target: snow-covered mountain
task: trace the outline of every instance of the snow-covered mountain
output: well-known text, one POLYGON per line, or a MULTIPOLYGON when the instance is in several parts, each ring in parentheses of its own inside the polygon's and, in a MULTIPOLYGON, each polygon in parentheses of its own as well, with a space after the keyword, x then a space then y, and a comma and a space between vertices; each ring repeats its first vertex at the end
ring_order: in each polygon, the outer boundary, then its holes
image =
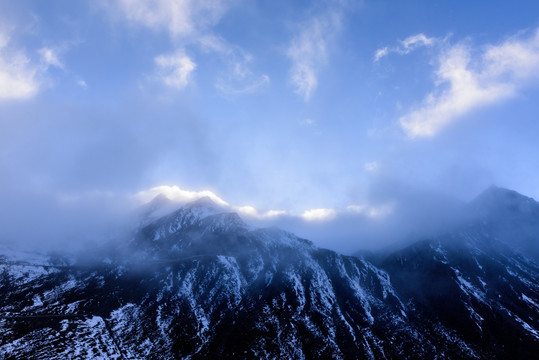
POLYGON ((513 358, 533 358, 539 351, 539 270, 537 264, 513 251, 497 239, 490 222, 479 220, 443 237, 420 241, 400 251, 367 257, 344 256, 315 246, 309 241, 276 228, 254 229, 244 223, 238 215, 220 207, 206 197, 144 224, 126 245, 93 262, 5 253, 0 260, 0 358, 63 359, 69 358, 156 359, 258 358, 265 359, 322 359, 513 358))

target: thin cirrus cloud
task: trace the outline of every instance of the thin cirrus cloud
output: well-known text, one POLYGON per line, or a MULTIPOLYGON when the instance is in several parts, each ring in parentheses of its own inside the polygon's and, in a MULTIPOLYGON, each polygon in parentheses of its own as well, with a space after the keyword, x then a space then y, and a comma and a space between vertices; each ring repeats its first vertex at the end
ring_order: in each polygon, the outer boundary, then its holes
POLYGON ((215 87, 224 94, 230 95, 250 93, 254 93, 270 83, 270 78, 267 74, 256 75, 244 62, 239 61, 232 64, 233 70, 229 72, 226 77, 220 77, 217 81, 215 87))
POLYGON ((233 46, 220 37, 209 35, 200 38, 197 43, 203 51, 216 53, 222 58, 227 65, 225 70, 218 78, 215 84, 216 89, 226 95, 234 95, 252 93, 259 91, 270 83, 270 77, 266 74, 260 74, 256 73, 252 70, 250 65, 253 61, 253 56, 246 52, 238 46, 233 46))
MULTIPOLYGON (((224 11, 224 7, 215 1, 183 1, 161 0, 154 1, 142 0, 118 0, 117 5, 120 11, 128 21, 148 28, 155 31, 165 31, 174 39, 180 38, 184 43, 188 43, 198 38, 205 28, 214 24, 219 20, 224 11)), ((196 66, 195 62, 185 54, 184 48, 180 47, 174 53, 157 55, 154 59, 155 67, 155 74, 154 78, 173 89, 180 90, 186 87, 196 66)))
POLYGON ((177 90, 184 89, 190 81, 192 72, 196 69, 195 61, 185 54, 186 47, 195 46, 204 52, 214 52, 223 58, 228 70, 225 75, 219 76, 215 86, 218 90, 227 95, 252 93, 257 91, 269 83, 270 79, 267 74, 256 74, 248 65, 252 58, 241 49, 228 43, 213 33, 212 29, 226 13, 231 5, 231 1, 203 0, 194 1, 188 0, 117 0, 117 4, 121 14, 130 22, 143 26, 155 31, 166 31, 177 47, 176 54, 161 54, 155 58, 156 68, 156 78, 166 85, 177 90))
POLYGON ((154 60, 157 68, 156 71, 156 76, 161 82, 170 87, 180 90, 187 86, 192 73, 196 69, 196 65, 183 51, 179 50, 177 52, 167 55, 159 55, 154 60))
POLYGON ((335 36, 341 28, 342 9, 333 9, 302 24, 299 29, 299 33, 293 38, 285 53, 292 62, 291 73, 291 82, 294 86, 296 93, 304 98, 305 102, 309 100, 318 85, 318 76, 320 69, 328 62, 328 44, 335 36))
POLYGON ((118 6, 128 20, 156 30, 164 30, 168 32, 171 37, 178 37, 193 36, 216 24, 227 10, 228 6, 227 1, 207 0, 117 0, 118 6))
POLYGON ((430 47, 436 43, 436 38, 430 38, 420 32, 419 34, 414 35, 410 36, 403 40, 399 41, 399 45, 394 47, 384 47, 376 50, 374 57, 374 62, 378 62, 382 58, 392 53, 396 53, 400 55, 405 55, 420 47, 430 47))
POLYGON ((435 90, 426 96, 420 106, 401 117, 399 121, 402 128, 410 138, 431 137, 436 135, 448 126, 463 116, 475 110, 513 97, 523 88, 539 79, 539 28, 531 33, 512 37, 497 45, 488 45, 479 52, 468 44, 459 43, 442 50, 438 58, 438 67, 435 73, 435 90))
POLYGON ((55 49, 47 47, 44 47, 38 50, 38 54, 40 55, 42 64, 47 68, 51 66, 56 67, 62 69, 64 69, 64 65, 59 59, 57 51, 55 49))
POLYGON ((56 48, 46 46, 33 51, 40 57, 32 59, 26 52, 10 42, 10 35, 4 32, 0 32, 0 100, 18 100, 29 99, 37 95, 46 83, 49 76, 48 70, 53 67, 66 71, 66 67, 60 59, 59 52, 56 48))
POLYGON ((40 86, 40 82, 38 78, 40 70, 39 66, 33 64, 29 58, 21 51, 13 48, 9 46, 9 35, 0 32, 0 100, 11 100, 31 98, 38 93, 40 86))

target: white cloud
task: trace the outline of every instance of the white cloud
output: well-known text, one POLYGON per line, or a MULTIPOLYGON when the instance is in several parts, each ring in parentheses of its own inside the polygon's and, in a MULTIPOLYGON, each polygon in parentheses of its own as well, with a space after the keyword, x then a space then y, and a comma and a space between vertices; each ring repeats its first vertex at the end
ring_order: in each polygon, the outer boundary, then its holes
POLYGON ((255 73, 250 66, 253 61, 253 56, 245 51, 241 48, 230 44, 220 37, 209 34, 201 37, 197 41, 197 43, 203 51, 216 53, 222 57, 227 65, 223 74, 219 76, 215 84, 216 89, 227 95, 236 95, 254 93, 266 87, 270 82, 270 78, 267 74, 259 73, 255 73))
POLYGON ((0 32, 0 100, 19 99, 26 99, 31 97, 38 93, 40 85, 38 78, 39 68, 31 63, 30 59, 27 58, 25 54, 20 51, 9 48, 9 36, 0 32))
POLYGON ((427 137, 434 136, 451 123, 457 120, 462 116, 474 110, 509 98, 517 94, 518 90, 532 81, 537 81, 539 77, 539 29, 526 38, 520 37, 515 37, 508 40, 499 45, 490 45, 482 52, 478 56, 474 56, 474 49, 464 44, 453 45, 439 56, 439 66, 436 72, 436 89, 425 97, 421 106, 400 118, 400 124, 409 137, 427 137))
POLYGON ((403 47, 404 54, 406 54, 418 47, 425 46, 430 46, 434 44, 435 40, 434 38, 429 38, 420 32, 419 34, 413 35, 401 41, 401 43, 403 47))
POLYGON ((287 214, 287 212, 283 210, 270 210, 266 212, 265 212, 263 216, 267 218, 270 217, 275 217, 285 215, 287 214))
POLYGON ((233 211, 237 211, 240 215, 252 218, 261 219, 268 219, 288 214, 283 210, 272 210, 261 212, 252 206, 235 206, 231 205, 211 191, 210 190, 192 191, 182 189, 177 186, 162 185, 155 187, 136 193, 133 197, 136 203, 141 204, 147 203, 160 194, 175 202, 183 204, 197 200, 204 197, 208 197, 217 204, 233 211))
POLYGON ((374 62, 376 62, 381 58, 389 54, 390 53, 390 49, 388 47, 384 47, 376 50, 374 58, 374 62))
POLYGON ((308 209, 301 213, 296 213, 285 210, 276 210, 260 211, 256 208, 248 205, 238 206, 230 204, 209 190, 191 191, 182 189, 177 186, 162 185, 145 190, 132 195, 132 199, 137 204, 143 204, 149 202, 158 195, 164 195, 169 199, 179 204, 183 204, 197 200, 203 197, 208 197, 216 203, 229 211, 234 211, 247 218, 270 221, 278 219, 282 217, 300 219, 311 222, 323 222, 335 220, 340 216, 355 215, 376 219, 384 218, 392 213, 395 207, 393 203, 389 203, 375 206, 366 204, 364 205, 350 205, 343 209, 322 208, 308 209))
POLYGON ((258 213, 257 209, 251 206, 240 206, 235 209, 241 214, 246 215, 250 217, 259 217, 259 213, 258 213))
POLYGON ((418 48, 423 46, 427 47, 431 46, 435 44, 437 39, 428 37, 421 33, 414 35, 410 36, 403 40, 399 41, 400 45, 393 47, 384 47, 376 50, 374 58, 374 62, 378 61, 383 57, 387 56, 391 53, 396 53, 401 55, 405 55, 418 48))
POLYGON ((117 0, 120 9, 128 20, 155 30, 165 30, 173 37, 181 37, 192 36, 210 26, 215 25, 226 11, 228 7, 228 1, 214 0, 117 0))
POLYGON ((291 81, 295 87, 295 92, 302 96, 307 102, 318 85, 318 74, 321 67, 327 63, 328 57, 328 52, 327 45, 339 30, 341 26, 341 9, 336 9, 322 15, 314 18, 301 26, 300 31, 293 39, 287 50, 287 56, 292 60, 291 81))
MULTIPOLYGON (((215 53, 224 58, 228 68, 226 73, 218 78, 215 85, 218 90, 228 95, 254 93, 270 83, 270 77, 266 74, 255 73, 248 65, 253 58, 237 46, 232 46, 220 37, 215 35, 212 29, 220 20, 234 1, 226 0, 116 0, 117 6, 115 10, 120 10, 120 14, 132 23, 146 27, 154 31, 166 31, 175 42, 180 43, 182 48, 196 46, 203 51, 215 53)), ((166 56, 162 55, 156 58, 156 62, 160 66, 159 77, 166 85, 179 89, 185 88, 189 80, 189 75, 195 68, 195 62, 180 51, 174 56, 166 56)), ((105 2, 105 7, 110 8, 105 2)))
POLYGON ((177 186, 162 185, 139 192, 133 196, 136 202, 147 203, 161 193, 171 200, 176 202, 183 203, 194 201, 203 197, 208 197, 221 206, 228 206, 229 204, 214 193, 208 190, 196 191, 191 191, 182 189, 177 186))
POLYGON ((227 76, 219 78, 216 83, 216 88, 225 94, 232 95, 251 93, 253 93, 270 83, 270 79, 268 75, 264 74, 258 75, 254 74, 252 70, 248 67, 249 57, 244 57, 244 59, 236 61, 231 64, 232 70, 228 72, 227 76))
POLYGON ((42 48, 38 50, 38 52, 41 57, 41 60, 45 67, 46 68, 53 66, 62 69, 64 68, 64 66, 58 57, 57 51, 51 48, 45 47, 42 48))
POLYGON ((255 208, 251 206, 241 206, 237 207, 231 207, 236 211, 237 211, 242 215, 253 218, 260 219, 265 219, 277 217, 282 216, 287 214, 287 212, 283 210, 271 210, 264 212, 260 212, 255 208))
POLYGON ((196 69, 196 65, 182 50, 178 50, 176 53, 168 55, 163 55, 157 56, 154 60, 157 67, 157 78, 168 86, 180 90, 186 87, 188 84, 191 73, 196 69))
POLYGON ((306 210, 303 214, 302 212, 301 216, 304 220, 311 221, 326 221, 334 219, 336 217, 337 213, 334 209, 326 208, 317 208, 319 209, 314 209, 306 210))
POLYGON ((349 205, 346 209, 346 213, 357 214, 365 215, 370 218, 384 218, 394 212, 395 206, 393 203, 388 203, 381 205, 377 206, 361 205, 349 205))
POLYGON ((80 79, 77 81, 77 85, 78 85, 83 88, 86 89, 88 87, 86 82, 84 80, 80 79))

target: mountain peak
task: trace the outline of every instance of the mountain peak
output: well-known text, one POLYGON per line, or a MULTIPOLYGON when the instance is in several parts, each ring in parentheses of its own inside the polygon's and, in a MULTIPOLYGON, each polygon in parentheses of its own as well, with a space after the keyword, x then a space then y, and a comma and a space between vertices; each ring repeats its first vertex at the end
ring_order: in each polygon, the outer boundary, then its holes
POLYGON ((493 196, 520 196, 524 197, 524 196, 517 192, 513 190, 498 186, 494 184, 492 184, 485 190, 479 196, 484 195, 482 194, 493 196))
POLYGON ((487 208, 491 210, 504 210, 510 209, 514 210, 515 208, 520 209, 528 207, 533 207, 536 203, 534 199, 521 194, 516 191, 492 185, 471 201, 472 207, 487 208))
POLYGON ((205 196, 186 204, 183 208, 190 211, 191 213, 199 218, 203 218, 207 216, 222 213, 229 212, 224 207, 218 204, 209 197, 205 196))
POLYGON ((170 205, 173 201, 165 195, 161 193, 157 195, 145 205, 147 208, 152 210, 152 211, 160 207, 170 205))
POLYGON ((141 227, 149 223, 170 213, 179 207, 178 205, 164 194, 157 194, 153 199, 139 207, 137 212, 141 227))
POLYGON ((208 196, 204 196, 202 197, 186 204, 186 207, 209 206, 211 206, 220 208, 220 205, 219 205, 208 196))

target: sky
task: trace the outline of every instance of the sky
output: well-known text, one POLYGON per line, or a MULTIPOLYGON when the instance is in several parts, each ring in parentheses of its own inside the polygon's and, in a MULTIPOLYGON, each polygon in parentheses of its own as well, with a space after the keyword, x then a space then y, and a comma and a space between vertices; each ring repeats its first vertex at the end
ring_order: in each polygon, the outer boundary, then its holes
MULTIPOLYGON (((184 201, 206 193, 248 217, 288 226, 292 220, 305 226, 289 228, 316 238, 336 227, 359 227, 363 221, 379 222, 399 212, 419 214, 414 219, 424 223, 425 215, 454 201, 468 201, 491 184, 497 184, 539 199, 539 100, 539 3, 535 1, 391 1, 121 0, 64 1, 0 0, 0 238, 13 240, 22 237, 50 239, 61 236, 58 228, 69 226, 80 235, 104 222, 114 223, 125 208, 162 192, 184 201)), ((352 231, 342 237, 360 236, 352 231)))

